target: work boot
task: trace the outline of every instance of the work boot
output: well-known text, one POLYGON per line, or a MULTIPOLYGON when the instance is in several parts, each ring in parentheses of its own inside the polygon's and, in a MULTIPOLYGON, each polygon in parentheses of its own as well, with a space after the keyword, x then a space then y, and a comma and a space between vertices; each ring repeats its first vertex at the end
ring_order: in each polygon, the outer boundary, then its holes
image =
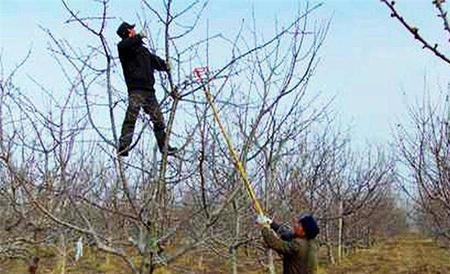
MULTIPOLYGON (((172 156, 176 154, 178 152, 178 148, 170 146, 168 146, 167 150, 167 154, 168 156, 172 156)), ((164 148, 162 148, 164 147, 160 148, 160 151, 163 155, 164 153, 164 148)))
POLYGON ((120 157, 128 157, 129 155, 129 149, 125 147, 121 146, 119 146, 119 148, 117 150, 117 156, 120 157))
MULTIPOLYGON (((161 153, 164 154, 164 148, 166 140, 166 134, 164 130, 160 130, 154 132, 157 142, 157 144, 161 153)), ((178 151, 178 149, 169 145, 167 145, 167 155, 172 156, 178 151)))

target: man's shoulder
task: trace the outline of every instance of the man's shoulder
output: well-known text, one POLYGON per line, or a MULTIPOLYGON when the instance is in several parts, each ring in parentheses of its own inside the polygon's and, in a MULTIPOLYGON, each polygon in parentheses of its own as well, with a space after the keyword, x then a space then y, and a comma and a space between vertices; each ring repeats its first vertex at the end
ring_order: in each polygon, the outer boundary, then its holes
POLYGON ((117 43, 117 45, 119 48, 121 45, 126 44, 126 39, 123 39, 121 40, 117 43))
POLYGON ((127 38, 129 39, 124 39, 118 42, 117 45, 118 49, 121 50, 121 49, 125 51, 134 51, 142 49, 147 50, 147 48, 143 45, 145 45, 142 41, 140 42, 137 41, 132 39, 133 38, 127 38), (134 42, 132 41, 136 41, 136 43, 130 44, 130 42, 134 42), (126 46, 127 45, 129 46, 126 46))
POLYGON ((315 239, 309 239, 296 237, 295 240, 300 243, 305 244, 309 244, 309 245, 313 244, 317 244, 317 240, 315 239))
POLYGON ((296 238, 292 240, 295 244, 301 248, 306 249, 308 249, 312 247, 315 247, 316 243, 316 240, 309 240, 302 238, 296 238))
POLYGON ((307 241, 304 239, 296 237, 297 238, 295 238, 292 240, 295 244, 299 245, 303 245, 307 244, 307 241))

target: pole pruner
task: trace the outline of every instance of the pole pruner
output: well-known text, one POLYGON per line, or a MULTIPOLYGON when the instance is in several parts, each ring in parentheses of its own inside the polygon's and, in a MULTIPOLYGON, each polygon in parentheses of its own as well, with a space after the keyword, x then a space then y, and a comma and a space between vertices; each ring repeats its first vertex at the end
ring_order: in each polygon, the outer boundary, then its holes
POLYGON ((214 100, 210 93, 209 88, 208 82, 203 83, 204 77, 203 79, 202 75, 208 74, 208 67, 199 67, 192 70, 195 76, 203 85, 203 89, 208 103, 212 109, 215 120, 219 127, 223 137, 227 143, 228 149, 233 160, 236 168, 241 177, 248 195, 253 202, 253 206, 256 212, 260 215, 264 214, 263 210, 257 198, 254 190, 251 184, 246 171, 241 161, 240 161, 237 153, 220 119, 219 113, 214 103, 214 100))

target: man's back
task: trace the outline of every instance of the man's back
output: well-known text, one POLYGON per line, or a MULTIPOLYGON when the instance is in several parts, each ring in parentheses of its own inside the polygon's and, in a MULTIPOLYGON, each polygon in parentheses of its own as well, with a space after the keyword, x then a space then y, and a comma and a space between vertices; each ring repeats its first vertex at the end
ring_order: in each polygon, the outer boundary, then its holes
POLYGON ((315 274, 317 271, 317 254, 318 246, 315 239, 307 240, 309 239, 294 238, 294 239, 285 241, 281 239, 269 228, 265 227, 262 231, 263 237, 267 245, 283 257, 283 274, 315 274))
POLYGON ((119 42, 118 45, 119 59, 120 59, 126 83, 129 90, 152 90, 155 82, 154 75, 153 76, 154 70, 163 71, 168 71, 169 69, 165 61, 150 52, 143 44, 142 38, 139 34, 134 37, 126 38, 119 42))

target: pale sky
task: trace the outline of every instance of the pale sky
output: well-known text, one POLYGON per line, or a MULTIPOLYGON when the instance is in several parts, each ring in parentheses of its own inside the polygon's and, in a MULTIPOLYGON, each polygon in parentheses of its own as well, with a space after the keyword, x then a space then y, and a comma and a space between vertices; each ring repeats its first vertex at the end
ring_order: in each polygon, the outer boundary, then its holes
MULTIPOLYGON (((340 123, 345 126, 351 126, 352 139, 359 145, 370 143, 382 144, 392 140, 392 129, 394 124, 405 117, 407 107, 406 103, 420 100, 427 89, 430 93, 447 92, 450 81, 450 66, 422 48, 400 25, 396 20, 390 18, 388 9, 378 0, 324 0, 324 5, 311 15, 311 20, 323 21, 331 19, 331 25, 324 45, 319 53, 321 61, 313 78, 308 93, 320 92, 330 98, 335 96, 333 110, 337 112, 340 123)), ((29 75, 58 91, 58 67, 46 50, 48 39, 40 29, 39 25, 50 28, 58 35, 78 42, 81 47, 83 40, 92 39, 73 24, 64 24, 65 19, 70 18, 59 0, 0 0, 0 45, 6 70, 25 56, 28 50, 32 49, 31 58, 18 77, 25 87, 30 84, 29 75)), ((267 38, 276 20, 291 17, 300 5, 304 6, 303 1, 276 0, 211 0, 204 16, 209 21, 211 33, 234 34, 238 29, 242 19, 250 17, 253 7, 260 28, 268 30, 267 38)), ((430 0, 398 0, 396 5, 399 10, 406 17, 417 24, 422 32, 433 41, 442 43, 447 37, 430 0)), ((121 20, 137 23, 141 5, 139 1, 125 1, 111 0, 109 15, 116 18, 107 25, 107 33, 111 46, 118 41, 115 31, 121 20)), ((99 6, 88 0, 68 1, 80 10, 85 11, 99 6)), ((448 42, 440 46, 450 55, 448 42)), ((155 23, 156 19, 148 18, 150 24, 155 23)), ((148 1, 158 3, 162 1, 148 1)))

